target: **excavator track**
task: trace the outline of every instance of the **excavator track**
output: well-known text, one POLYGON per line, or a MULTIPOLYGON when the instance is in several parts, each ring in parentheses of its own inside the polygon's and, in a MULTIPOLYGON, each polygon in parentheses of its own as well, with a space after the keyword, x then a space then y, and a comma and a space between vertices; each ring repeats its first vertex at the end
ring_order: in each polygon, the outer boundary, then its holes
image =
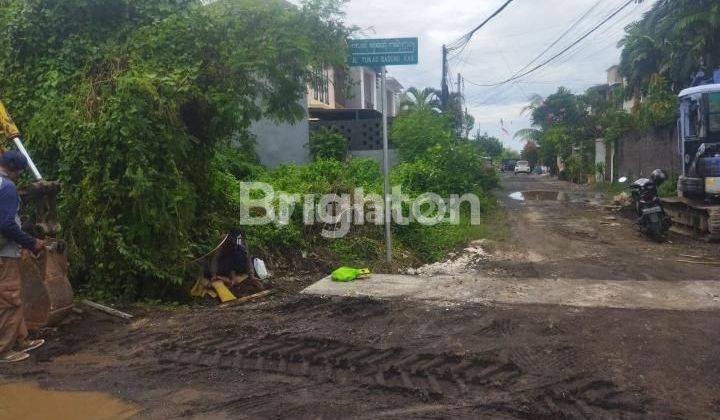
POLYGON ((673 231, 699 239, 711 242, 720 242, 720 205, 714 205, 682 197, 680 198, 671 198, 663 199, 663 206, 665 210, 670 216, 673 222, 673 231))
POLYGON ((709 210, 709 225, 710 239, 716 241, 720 241, 720 208, 717 208, 709 210))

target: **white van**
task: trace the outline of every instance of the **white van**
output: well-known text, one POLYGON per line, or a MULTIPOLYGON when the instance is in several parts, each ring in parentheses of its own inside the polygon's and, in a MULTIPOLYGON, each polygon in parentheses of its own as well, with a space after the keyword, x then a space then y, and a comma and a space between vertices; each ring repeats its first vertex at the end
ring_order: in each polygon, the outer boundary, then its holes
POLYGON ((524 173, 530 175, 531 173, 531 169, 528 161, 518 161, 515 167, 514 171, 515 175, 519 174, 520 173, 524 173))

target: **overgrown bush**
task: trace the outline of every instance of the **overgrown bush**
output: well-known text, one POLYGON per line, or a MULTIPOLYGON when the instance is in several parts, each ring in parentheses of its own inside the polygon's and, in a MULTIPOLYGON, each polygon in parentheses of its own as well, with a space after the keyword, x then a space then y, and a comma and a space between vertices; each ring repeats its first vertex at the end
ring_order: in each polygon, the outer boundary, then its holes
POLYGON ((578 154, 573 154, 566 161, 566 167, 567 175, 571 181, 580 184, 586 184, 589 175, 593 174, 594 166, 591 160, 586 156, 578 154))
MULTIPOLYGON (((382 177, 379 165, 374 160, 364 159, 355 159, 347 163, 334 160, 319 160, 307 165, 287 165, 261 174, 252 180, 269 184, 275 191, 304 196, 308 194, 352 194, 356 188, 362 188, 366 194, 382 193, 382 177)), ((276 250, 281 252, 286 249, 307 250, 318 243, 327 244, 320 236, 321 226, 304 226, 302 205, 297 205, 288 225, 249 226, 246 230, 250 241, 253 245, 276 250)), ((243 204, 240 200, 240 186, 235 179, 229 187, 231 201, 238 209, 243 204)))
POLYGON ((638 122, 641 129, 648 129, 656 127, 666 126, 676 122, 678 115, 678 102, 677 95, 674 94, 666 80, 662 77, 658 75, 654 75, 650 81, 647 94, 639 108, 637 116, 638 122))
MULTIPOLYGON (((404 193, 412 198, 424 193, 433 192, 447 199, 453 194, 461 195, 472 193, 479 196, 482 210, 487 213, 495 207, 495 203, 488 193, 498 185, 498 177, 494 170, 485 167, 482 152, 468 140, 456 138, 443 117, 426 119, 427 115, 420 111, 405 113, 396 120, 393 140, 405 160, 392 170, 391 177, 393 186, 401 186, 404 193), (419 129, 415 124, 424 121, 419 129)), ((346 237, 334 240, 322 239, 320 233, 321 225, 304 226, 299 204, 289 224, 284 226, 248 227, 248 233, 253 244, 265 249, 324 250, 334 255, 336 263, 359 265, 377 263, 384 253, 383 228, 375 225, 353 226, 346 237)), ((265 173, 255 179, 272 185, 275 190, 295 194, 352 194, 356 188, 362 188, 366 194, 383 194, 383 180, 379 164, 373 160, 351 160, 347 163, 332 159, 320 159, 308 165, 288 165, 265 173)), ((434 261, 443 257, 449 251, 479 236, 487 227, 471 225, 469 208, 463 206, 460 225, 444 223, 434 226, 424 226, 414 222, 407 226, 395 226, 397 253, 424 261, 434 261)))
POLYGON ((455 139, 455 134, 453 133, 451 123, 445 115, 437 113, 432 110, 421 109, 421 110, 404 113, 393 122, 391 138, 394 146, 399 152, 401 158, 405 161, 413 161, 419 158, 426 153, 430 149, 436 146, 446 147, 452 144, 455 139))
POLYGON ((392 185, 402 185, 404 190, 415 195, 431 192, 447 197, 453 194, 462 195, 468 193, 483 195, 498 186, 499 180, 494 170, 485 166, 480 153, 470 143, 462 142, 449 147, 435 146, 416 160, 402 163, 392 171, 392 185))
POLYGON ((311 1, 298 10, 281 0, 222 0, 207 4, 198 0, 8 0, 0 3, 0 69, 0 91, 26 136, 27 146, 48 179, 59 179, 65 185, 59 202, 60 218, 69 247, 73 281, 129 298, 158 294, 177 285, 184 278, 185 264, 217 238, 217 234, 231 225, 237 213, 228 193, 235 179, 254 176, 252 156, 225 155, 234 136, 244 137, 251 122, 264 116, 292 122, 305 112, 299 103, 304 94, 310 67, 344 63, 346 32, 336 13, 339 2, 323 0, 311 1))
POLYGON ((667 181, 661 185, 658 189, 658 195, 663 198, 676 197, 678 196, 678 185, 679 175, 674 173, 669 176, 667 181))
MULTIPOLYGON (((391 176, 392 184, 402 186, 403 192, 413 197, 426 193, 435 193, 447 199, 452 195, 474 194, 479 197, 482 211, 487 214, 497 206, 489 193, 499 185, 499 178, 494 169, 486 167, 483 159, 486 152, 468 139, 458 138, 444 116, 429 112, 417 111, 401 115, 395 122, 393 128, 393 142, 398 148, 403 161, 393 170, 391 176)), ((472 225, 468 208, 462 207, 460 224, 441 223, 434 226, 425 226, 415 223, 405 226, 396 226, 395 230, 399 242, 411 248, 422 259, 428 261, 436 261, 444 257, 448 252, 472 239, 479 238, 486 227, 472 225)))
POLYGON ((497 187, 499 180, 494 170, 485 167, 483 151, 470 141, 456 137, 451 126, 443 115, 427 111, 417 111, 401 115, 393 124, 393 143, 398 149, 403 162, 393 170, 392 179, 393 185, 402 185, 405 190, 417 195, 431 192, 446 196, 453 194, 477 193, 481 195, 497 187))
POLYGON ((323 127, 312 133, 309 140, 309 147, 311 155, 315 160, 322 159, 331 159, 340 161, 344 161, 347 157, 349 148, 348 140, 342 134, 331 128, 323 127))

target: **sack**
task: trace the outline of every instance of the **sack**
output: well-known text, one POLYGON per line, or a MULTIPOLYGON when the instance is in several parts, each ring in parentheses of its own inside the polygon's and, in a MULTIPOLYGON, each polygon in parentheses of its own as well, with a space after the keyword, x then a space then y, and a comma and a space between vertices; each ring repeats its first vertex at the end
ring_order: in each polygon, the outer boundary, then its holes
POLYGON ((259 279, 265 279, 269 277, 269 274, 266 266, 264 261, 256 257, 253 261, 254 269, 256 274, 259 279))
POLYGON ((350 282, 355 280, 361 277, 366 276, 370 274, 370 269, 358 269, 347 267, 342 267, 332 272, 332 280, 336 282, 350 282))

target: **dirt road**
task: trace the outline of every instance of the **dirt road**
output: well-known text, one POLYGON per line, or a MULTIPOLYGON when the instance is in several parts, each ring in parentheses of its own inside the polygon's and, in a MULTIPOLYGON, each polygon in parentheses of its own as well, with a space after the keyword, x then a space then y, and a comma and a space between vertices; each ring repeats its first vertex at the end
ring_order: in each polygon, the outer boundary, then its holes
MULTIPOLYGON (((197 308, 164 313, 152 312, 130 324, 90 312, 50 335, 50 343, 28 363, 2 370, 3 381, 36 382, 48 389, 106 392, 136 405, 142 418, 403 418, 596 419, 613 418, 720 418, 720 313, 711 311, 672 311, 584 308, 553 305, 455 304, 444 307, 412 301, 335 298, 289 295, 234 309, 197 308)), ((496 277, 682 281, 720 280, 719 268, 676 263, 682 254, 719 259, 718 247, 671 236, 666 244, 650 243, 632 229, 632 223, 593 204, 597 199, 560 182, 522 176, 504 178, 500 196, 508 211, 511 234, 507 243, 494 244, 492 257, 477 261, 468 271, 496 277), (526 199, 541 198, 545 201, 518 201, 509 194, 527 191, 567 191, 561 201, 549 193, 526 194, 526 199)))
POLYGON ((520 275, 532 278, 584 278, 610 280, 657 280, 666 281, 689 280, 720 280, 720 267, 677 262, 698 257, 720 262, 720 246, 703 243, 670 233, 668 242, 660 244, 650 241, 634 229, 632 221, 622 216, 608 211, 596 204, 604 202, 603 195, 585 191, 580 187, 542 177, 528 177, 520 175, 504 177, 504 189, 500 197, 510 212, 512 235, 508 250, 510 258, 497 264, 499 275, 520 275), (529 194, 529 199, 546 198, 542 201, 519 201, 509 196, 514 192, 528 192, 536 192, 529 194), (562 192, 559 200, 553 198, 548 192, 562 192))

